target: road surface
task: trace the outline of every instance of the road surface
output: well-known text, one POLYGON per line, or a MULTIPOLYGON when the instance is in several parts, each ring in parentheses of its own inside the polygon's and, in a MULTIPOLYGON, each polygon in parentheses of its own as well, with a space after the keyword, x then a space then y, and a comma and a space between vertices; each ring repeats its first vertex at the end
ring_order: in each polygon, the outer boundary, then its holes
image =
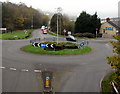
MULTIPOLYGON (((33 33, 33 37, 29 39, 23 40, 3 40, 2 43, 2 66, 5 68, 1 68, 2 72, 2 83, 3 81, 2 87, 2 91, 5 92, 41 92, 42 90, 42 82, 40 78, 40 73, 35 71, 35 70, 39 71, 40 70, 48 70, 53 72, 54 76, 54 81, 55 85, 54 86, 54 90, 57 92, 100 92, 100 82, 103 77, 107 73, 111 70, 110 66, 107 63, 106 57, 112 55, 112 49, 110 44, 108 44, 108 41, 102 40, 89 40, 89 44, 93 49, 93 51, 89 53, 80 55, 59 56, 51 55, 38 55, 21 51, 20 48, 21 47, 29 44, 30 39, 39 38, 49 40, 53 38, 53 36, 46 34, 48 35, 44 35, 39 31, 41 30, 35 30, 33 33)), ((65 40, 61 38, 61 41, 65 40)))

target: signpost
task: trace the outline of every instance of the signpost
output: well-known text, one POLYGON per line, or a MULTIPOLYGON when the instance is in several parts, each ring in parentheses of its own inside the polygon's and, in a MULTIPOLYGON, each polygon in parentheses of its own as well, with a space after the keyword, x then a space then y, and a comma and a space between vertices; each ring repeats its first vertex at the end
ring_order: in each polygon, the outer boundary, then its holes
POLYGON ((24 33, 27 34, 27 30, 24 30, 24 33))
POLYGON ((66 30, 64 28, 63 33, 64 31, 64 38, 65 36, 66 30))
POLYGON ((113 30, 113 27, 106 27, 106 30, 113 30))
POLYGON ((83 41, 80 43, 78 43, 78 48, 85 46, 88 46, 89 42, 87 41, 83 41))
POLYGON ((35 42, 31 45, 34 46, 38 47, 38 44, 40 43, 35 42))
POLYGON ((46 47, 46 43, 40 43, 40 47, 45 48, 46 47))
POLYGON ((45 48, 45 47, 54 49, 55 48, 55 44, 49 44, 43 43, 33 42, 32 45, 33 46, 45 48))
POLYGON ((96 37, 97 39, 98 28, 96 28, 96 37))
POLYGON ((8 29, 6 28, 0 28, 0 31, 6 31, 8 29))

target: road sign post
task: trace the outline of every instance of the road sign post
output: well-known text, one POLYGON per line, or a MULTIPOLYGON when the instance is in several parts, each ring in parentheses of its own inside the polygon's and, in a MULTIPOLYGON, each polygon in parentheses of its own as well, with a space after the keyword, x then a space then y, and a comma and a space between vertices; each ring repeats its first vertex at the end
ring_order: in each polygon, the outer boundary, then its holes
POLYGON ((96 28, 96 37, 97 39, 98 28, 96 28))
POLYGON ((46 47, 46 43, 40 43, 40 47, 45 48, 46 47))
POLYGON ((64 31, 64 38, 65 36, 66 30, 64 29, 63 33, 64 31))

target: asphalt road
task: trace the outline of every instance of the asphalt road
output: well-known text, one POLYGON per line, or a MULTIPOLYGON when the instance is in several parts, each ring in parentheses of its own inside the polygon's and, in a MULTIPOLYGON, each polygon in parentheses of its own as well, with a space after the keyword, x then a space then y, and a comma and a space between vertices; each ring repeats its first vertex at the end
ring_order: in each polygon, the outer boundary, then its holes
MULTIPOLYGON (((53 72, 54 74, 54 84, 55 82, 54 88, 56 92, 100 92, 100 82, 104 75, 111 70, 110 66, 107 63, 106 57, 112 55, 112 50, 111 45, 108 44, 108 39, 107 41, 103 40, 89 40, 89 44, 93 49, 93 51, 89 53, 81 55, 60 56, 50 55, 38 55, 21 51, 20 48, 21 47, 29 44, 30 39, 27 39, 25 40, 3 40, 2 43, 2 66, 5 68, 1 68, 2 72, 2 91, 5 92, 41 92, 42 90, 42 82, 40 78, 40 74, 39 70, 48 70, 53 72), (35 69, 36 70, 38 71, 36 73, 35 69)), ((31 39, 38 38, 40 37, 43 40, 47 39, 51 39, 54 37, 50 35, 44 35, 40 33, 40 30, 36 30, 33 32, 33 36, 31 39)), ((61 38, 61 41, 65 40, 61 38)))

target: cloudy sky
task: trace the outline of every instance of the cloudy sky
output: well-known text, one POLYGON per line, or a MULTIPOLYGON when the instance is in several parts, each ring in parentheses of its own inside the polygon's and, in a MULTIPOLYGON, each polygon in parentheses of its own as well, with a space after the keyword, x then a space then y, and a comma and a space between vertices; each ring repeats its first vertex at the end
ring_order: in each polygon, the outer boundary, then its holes
POLYGON ((74 16, 78 16, 82 11, 86 11, 87 13, 94 14, 96 12, 97 12, 100 18, 113 17, 118 17, 118 3, 120 0, 0 0, 0 1, 4 2, 2 1, 8 1, 16 3, 22 2, 29 6, 32 6, 34 8, 39 9, 43 11, 49 11, 54 13, 55 11, 56 13, 56 8, 59 7, 61 7, 63 11, 62 12, 66 14, 74 16))

